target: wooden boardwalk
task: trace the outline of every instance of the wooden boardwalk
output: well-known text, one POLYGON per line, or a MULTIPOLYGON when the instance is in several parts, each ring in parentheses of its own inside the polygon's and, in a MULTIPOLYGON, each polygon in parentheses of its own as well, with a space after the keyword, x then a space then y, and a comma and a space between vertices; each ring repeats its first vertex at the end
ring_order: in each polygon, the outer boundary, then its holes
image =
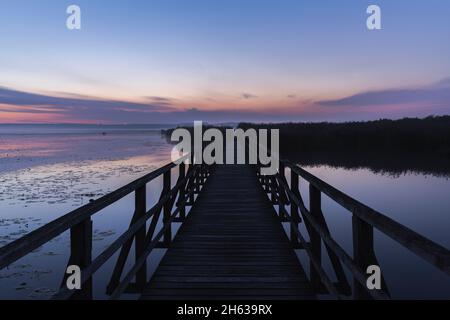
POLYGON ((257 180, 255 171, 252 167, 243 165, 218 165, 209 179, 156 271, 143 293, 142 298, 147 300, 206 299, 314 299, 314 295, 302 266, 301 266, 271 203, 257 180))

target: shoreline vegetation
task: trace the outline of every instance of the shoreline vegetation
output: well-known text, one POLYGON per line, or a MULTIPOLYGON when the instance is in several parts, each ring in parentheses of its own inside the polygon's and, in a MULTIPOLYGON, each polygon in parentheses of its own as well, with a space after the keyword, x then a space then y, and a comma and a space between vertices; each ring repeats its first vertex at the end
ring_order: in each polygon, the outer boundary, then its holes
MULTIPOLYGON (((450 116, 430 116, 422 119, 416 118, 406 118, 398 120, 389 120, 385 119, 373 121, 333 123, 329 122, 311 123, 267 123, 263 124, 251 123, 241 123, 236 127, 246 130, 251 128, 256 129, 280 129, 280 152, 282 157, 287 158, 302 165, 316 166, 325 165, 350 169, 367 168, 375 172, 396 175, 407 172, 419 172, 441 176, 450 176, 450 116)), ((162 131, 163 135, 170 141, 171 134, 175 128, 162 131)), ((223 130, 230 127, 216 126, 223 130)), ((210 125, 203 129, 214 127, 210 125)))

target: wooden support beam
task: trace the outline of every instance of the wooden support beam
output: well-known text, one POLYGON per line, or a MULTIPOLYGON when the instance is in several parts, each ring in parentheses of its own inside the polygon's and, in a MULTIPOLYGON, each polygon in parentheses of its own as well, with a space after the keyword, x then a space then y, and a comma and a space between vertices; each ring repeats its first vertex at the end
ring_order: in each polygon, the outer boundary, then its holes
MULTIPOLYGON (((69 265, 77 265, 82 270, 91 264, 92 260, 92 220, 89 218, 72 227, 70 231, 70 241, 71 255, 69 261, 69 265)), ((82 285, 81 290, 77 290, 72 297, 73 300, 91 300, 93 297, 92 277, 82 285)))
MULTIPOLYGON (((305 221, 308 231, 310 237, 311 249, 314 258, 321 267, 322 254, 321 247, 321 239, 319 233, 305 221)), ((310 206, 310 211, 311 215, 316 216, 321 210, 321 192, 314 185, 310 184, 309 188, 310 206)), ((312 285, 316 292, 320 292, 323 288, 322 283, 314 265, 310 262, 310 280, 312 285)))
MULTIPOLYGON (((186 184, 184 184, 181 188, 179 194, 178 206, 180 210, 179 218, 181 223, 186 217, 186 206, 184 200, 185 196, 186 184)), ((179 166, 179 179, 180 181, 186 178, 186 167, 183 161, 179 166)))
POLYGON ((279 199, 276 191, 276 177, 274 176, 270 176, 268 177, 269 181, 269 188, 271 195, 271 200, 274 205, 278 204, 279 199))
MULTIPOLYGON (((278 195, 279 213, 280 217, 282 220, 285 216, 285 204, 284 191, 281 185, 278 184, 278 195)), ((283 163, 281 162, 280 161, 279 168, 279 174, 280 180, 285 181, 285 167, 283 163)), ((275 182, 276 184, 276 180, 275 178, 275 182)))
MULTIPOLYGON (((290 236, 291 242, 294 246, 295 247, 299 245, 299 241, 298 237, 297 232, 298 227, 301 221, 300 215, 299 214, 299 210, 298 205, 294 202, 296 201, 291 201, 291 210, 290 214, 291 214, 290 236)), ((296 173, 291 171, 291 189, 294 194, 298 197, 300 197, 299 184, 299 177, 296 173)))
MULTIPOLYGON (((353 214, 352 220, 353 234, 353 258, 357 266, 361 268, 364 272, 370 264, 370 254, 373 250, 373 227, 368 224, 353 214)), ((353 298, 359 300, 368 300, 372 298, 368 293, 366 288, 363 287, 359 282, 355 280, 354 283, 354 287, 353 298)))
MULTIPOLYGON (((373 265, 379 266, 375 253, 374 246, 373 227, 355 215, 352 216, 353 239, 353 254, 355 263, 364 271, 366 271, 368 266, 373 265)), ((368 291, 369 289, 354 279, 354 290, 353 295, 354 299, 363 300, 368 300, 373 298, 368 291)), ((381 287, 380 291, 382 291, 390 297, 390 294, 384 277, 381 274, 381 287)))
MULTIPOLYGON (((145 185, 136 190, 135 195, 135 211, 136 219, 143 217, 146 213, 146 187, 145 185)), ((135 257, 136 261, 138 260, 145 250, 146 228, 146 223, 137 232, 135 236, 135 257)), ((137 287, 144 287, 147 282, 147 264, 145 263, 139 270, 136 275, 136 283, 137 287)))
MULTIPOLYGON (((171 214, 172 204, 171 206, 171 201, 167 201, 164 205, 163 212, 163 223, 165 227, 168 224, 170 224, 171 214)), ((163 181, 163 188, 162 195, 167 194, 170 192, 171 188, 171 172, 170 170, 165 173, 164 172, 163 181)), ((169 246, 172 240, 172 231, 170 226, 168 227, 167 227, 164 233, 164 242, 167 247, 169 246)))

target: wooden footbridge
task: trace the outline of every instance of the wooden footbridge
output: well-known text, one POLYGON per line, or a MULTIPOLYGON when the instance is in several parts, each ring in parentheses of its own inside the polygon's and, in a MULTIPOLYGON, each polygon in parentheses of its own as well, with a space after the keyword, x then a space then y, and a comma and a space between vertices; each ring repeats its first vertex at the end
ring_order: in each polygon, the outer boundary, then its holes
POLYGON ((61 287, 54 299, 93 299, 93 275, 111 258, 115 262, 106 291, 113 300, 119 298, 125 293, 138 293, 141 299, 151 300, 234 299, 281 300, 314 299, 321 294, 328 294, 337 299, 390 299, 390 292, 383 278, 381 290, 369 290, 366 285, 368 265, 379 265, 375 255, 373 232, 374 228, 388 236, 450 276, 450 251, 341 192, 289 161, 282 161, 277 175, 261 176, 256 165, 186 165, 181 160, 180 164, 171 163, 26 235, 0 249, 0 269, 8 266, 66 231, 70 230, 71 254, 67 265, 78 265, 81 269, 82 290, 68 290, 63 274, 61 287), (92 216, 133 192, 135 196, 134 213, 128 229, 96 257, 92 257, 92 216), (332 237, 321 209, 321 194, 327 196, 349 211, 352 216, 353 251, 349 253, 332 237), (158 202, 148 209, 146 184, 163 176, 163 186, 158 202), (150 253, 159 248, 167 249, 155 272, 149 275, 147 265, 150 253), (309 183, 309 206, 305 206, 299 190, 299 183, 309 183), (309 259, 309 273, 306 273, 297 256, 297 251, 304 251, 309 259), (325 270, 321 259, 327 254, 332 266, 332 272, 325 270), (182 225, 175 234, 173 227, 175 223, 182 225), (129 259, 135 260, 131 267, 126 267, 129 259), (301 232, 300 224, 304 224, 306 232, 301 232), (289 226, 286 233, 282 223, 289 226))

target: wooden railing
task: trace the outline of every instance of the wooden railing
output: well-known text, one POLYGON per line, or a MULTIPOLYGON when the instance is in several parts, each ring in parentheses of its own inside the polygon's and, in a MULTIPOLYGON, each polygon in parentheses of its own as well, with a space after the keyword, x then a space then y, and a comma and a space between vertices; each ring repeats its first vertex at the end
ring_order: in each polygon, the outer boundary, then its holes
POLYGON ((355 299, 390 299, 390 294, 386 283, 382 277, 382 285, 380 290, 369 290, 366 284, 367 278, 367 267, 371 265, 379 265, 375 253, 373 232, 374 228, 388 236, 448 275, 450 275, 450 251, 345 194, 291 162, 286 160, 280 160, 280 167, 277 174, 272 176, 264 176, 259 173, 259 165, 257 171, 258 179, 271 199, 273 204, 278 206, 279 217, 282 222, 290 222, 290 239, 294 247, 306 250, 310 263, 310 282, 317 293, 328 293, 339 299, 351 296, 355 299), (333 238, 328 227, 322 211, 321 194, 326 195, 352 214, 353 255, 348 254, 333 238), (325 248, 337 280, 336 284, 332 281, 322 265, 322 242, 325 248), (309 208, 306 208, 300 193, 299 184, 302 179, 309 184, 309 208), (353 278, 353 286, 349 285, 343 266, 349 270, 353 278), (299 228, 300 222, 304 222, 308 237, 304 237, 299 228), (290 185, 286 178, 285 169, 290 170, 290 185), (286 209, 290 206, 290 212, 286 209))
POLYGON ((172 242, 172 222, 183 222, 186 216, 186 206, 192 206, 195 201, 195 194, 199 193, 210 173, 211 167, 204 165, 186 165, 183 161, 189 156, 185 156, 180 161, 179 165, 172 163, 168 164, 127 185, 57 219, 0 249, 0 270, 8 266, 66 231, 70 229, 70 248, 71 252, 68 265, 78 265, 81 269, 81 279, 82 289, 73 291, 66 288, 66 276, 64 276, 59 292, 55 295, 53 299, 93 299, 92 276, 102 266, 120 249, 120 252, 107 288, 107 292, 113 299, 118 298, 124 292, 137 292, 142 289, 147 282, 147 270, 146 265, 149 254, 156 248, 167 248, 172 242), (135 210, 128 229, 94 259, 92 259, 92 215, 134 192, 135 196, 135 210), (153 207, 147 210, 147 197, 146 188, 147 184, 163 175, 163 185, 159 200, 153 207), (133 244, 135 244, 135 263, 127 273, 122 277, 123 271, 133 244), (179 167, 177 183, 172 187, 171 183, 172 171, 179 167), (161 229, 157 230, 162 213, 162 224, 161 229), (136 283, 131 283, 134 278, 136 283))

